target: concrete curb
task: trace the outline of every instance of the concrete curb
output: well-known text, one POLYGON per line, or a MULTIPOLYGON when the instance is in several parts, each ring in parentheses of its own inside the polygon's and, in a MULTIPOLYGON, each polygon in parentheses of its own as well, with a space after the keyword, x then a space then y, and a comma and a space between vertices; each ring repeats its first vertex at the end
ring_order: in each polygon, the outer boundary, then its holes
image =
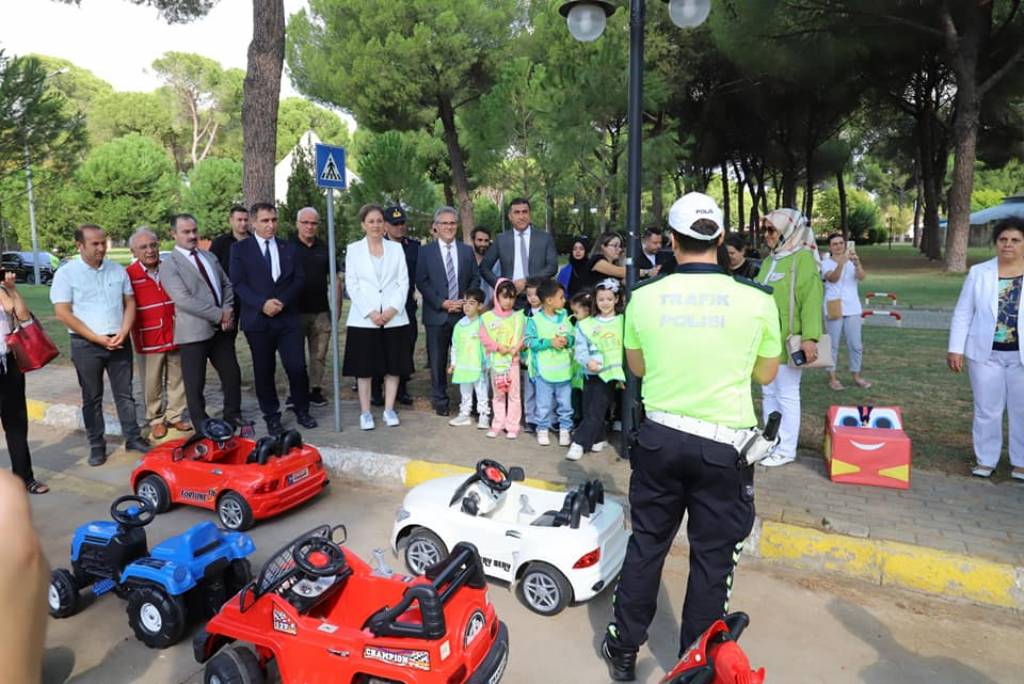
MULTIPOLYGON (((880 539, 874 539, 757 518, 743 552, 763 560, 795 568, 833 573, 874 583, 987 605, 1024 610, 1024 568, 923 546, 880 539)), ((334 475, 377 485, 409 488, 434 478, 472 472, 468 467, 340 447, 322 447, 320 451, 327 469, 334 475)), ((80 407, 27 400, 29 419, 51 427, 68 430, 83 430, 80 407)), ((527 478, 526 483, 532 486, 557 491, 565 489, 564 484, 527 478)), ((120 425, 115 417, 105 415, 108 434, 121 435, 120 425)), ((685 533, 681 531, 676 543, 685 543, 685 533)))

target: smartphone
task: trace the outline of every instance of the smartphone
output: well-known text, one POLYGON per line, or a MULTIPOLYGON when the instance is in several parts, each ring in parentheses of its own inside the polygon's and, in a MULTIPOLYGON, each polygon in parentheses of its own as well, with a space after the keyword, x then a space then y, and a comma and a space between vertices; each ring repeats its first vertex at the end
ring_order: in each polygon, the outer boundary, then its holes
POLYGON ((847 242, 847 252, 850 254, 855 254, 856 252, 856 245, 855 241, 851 240, 847 242))

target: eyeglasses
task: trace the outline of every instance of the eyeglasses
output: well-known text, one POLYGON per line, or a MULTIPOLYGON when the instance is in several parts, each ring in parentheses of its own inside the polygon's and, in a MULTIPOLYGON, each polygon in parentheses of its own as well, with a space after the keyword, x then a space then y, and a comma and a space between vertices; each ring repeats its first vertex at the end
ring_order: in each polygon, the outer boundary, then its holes
POLYGON ((456 226, 458 225, 456 221, 440 221, 436 223, 436 225, 441 226, 456 226))
POLYGON ((301 225, 310 225, 317 226, 319 225, 319 221, 313 221, 299 221, 300 226, 301 225))

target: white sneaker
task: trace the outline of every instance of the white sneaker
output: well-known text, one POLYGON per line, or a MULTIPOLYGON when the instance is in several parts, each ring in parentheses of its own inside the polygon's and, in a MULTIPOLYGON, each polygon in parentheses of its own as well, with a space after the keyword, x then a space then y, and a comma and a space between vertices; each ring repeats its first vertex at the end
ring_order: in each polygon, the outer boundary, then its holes
POLYGON ((397 413, 393 410, 385 410, 383 413, 383 417, 385 424, 389 427, 395 427, 400 425, 400 421, 397 413))
POLYGON ((768 467, 775 467, 784 465, 792 462, 796 460, 796 455, 782 455, 777 453, 760 461, 761 465, 768 467))
POLYGON ((518 438, 518 432, 512 433, 513 432, 509 432, 507 433, 506 434, 506 438, 510 440, 514 440, 518 438))
POLYGON ((489 430, 486 434, 487 439, 488 438, 497 438, 498 434, 499 433, 493 430, 489 430))
POLYGON ((477 428, 482 430, 486 430, 490 428, 490 415, 480 414, 478 417, 477 428))
POLYGON ((537 429, 537 440, 538 444, 542 446, 546 446, 550 445, 549 432, 545 429, 537 429))
POLYGON ((455 427, 472 425, 472 421, 471 417, 467 414, 461 414, 461 413, 447 422, 449 425, 455 427))
POLYGON ((559 445, 565 447, 563 446, 568 446, 572 443, 570 431, 562 429, 559 433, 559 445))
POLYGON ((373 417, 371 413, 367 412, 360 415, 360 428, 363 430, 373 430, 375 427, 375 422, 373 417))
POLYGON ((576 443, 572 443, 566 455, 565 459, 572 461, 576 461, 580 460, 584 453, 582 445, 576 443))
POLYGON ((608 445, 608 441, 602 441, 593 444, 591 448, 592 452, 600 452, 608 445))

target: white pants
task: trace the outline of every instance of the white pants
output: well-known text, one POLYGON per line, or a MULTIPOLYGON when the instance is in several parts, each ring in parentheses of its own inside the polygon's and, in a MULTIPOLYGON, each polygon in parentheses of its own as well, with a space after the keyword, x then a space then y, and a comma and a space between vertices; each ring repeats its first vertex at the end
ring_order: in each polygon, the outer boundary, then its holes
POLYGON ((467 416, 471 414, 474 391, 476 396, 478 414, 481 416, 490 416, 489 389, 489 377, 485 370, 480 376, 476 382, 459 384, 460 396, 460 405, 459 414, 467 416))
POLYGON ((1024 371, 1018 351, 993 351, 986 362, 978 362, 968 359, 968 370, 974 398, 973 443, 977 464, 992 468, 998 464, 1002 448, 1002 425, 1004 411, 1009 411, 1009 454, 1012 467, 1024 467, 1024 371))
MULTIPOLYGON (((827 333, 830 335, 832 356, 833 360, 837 365, 840 340, 841 336, 846 338, 846 345, 849 357, 849 370, 853 373, 860 373, 862 366, 863 351, 862 336, 862 317, 858 315, 843 316, 838 319, 825 321, 827 333)), ((827 369, 831 372, 835 372, 836 366, 827 369)))
POLYGON ((776 452, 778 456, 788 457, 796 455, 801 420, 800 387, 802 369, 792 368, 782 361, 775 380, 768 384, 762 386, 763 394, 763 417, 766 422, 769 414, 775 411, 781 412, 782 416, 780 431, 780 444, 776 452))

